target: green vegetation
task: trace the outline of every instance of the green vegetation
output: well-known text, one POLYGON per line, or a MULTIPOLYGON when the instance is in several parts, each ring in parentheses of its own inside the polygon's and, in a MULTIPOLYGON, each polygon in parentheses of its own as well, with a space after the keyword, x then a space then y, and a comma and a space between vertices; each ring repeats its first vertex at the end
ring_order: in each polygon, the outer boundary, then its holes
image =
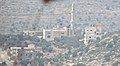
POLYGON ((77 48, 81 46, 82 44, 81 42, 80 44, 79 37, 75 36, 76 37, 65 37, 59 38, 55 38, 55 40, 54 40, 56 45, 60 47, 64 47, 62 46, 68 47, 72 47, 77 48))

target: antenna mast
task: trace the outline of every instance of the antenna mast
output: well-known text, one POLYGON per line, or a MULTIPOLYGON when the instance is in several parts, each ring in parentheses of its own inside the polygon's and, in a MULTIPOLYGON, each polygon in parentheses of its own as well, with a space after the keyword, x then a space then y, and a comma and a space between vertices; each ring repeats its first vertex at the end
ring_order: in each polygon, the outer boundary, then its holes
POLYGON ((72 2, 71 14, 71 19, 70 24, 71 36, 75 35, 74 34, 74 28, 73 24, 74 18, 74 4, 72 2))

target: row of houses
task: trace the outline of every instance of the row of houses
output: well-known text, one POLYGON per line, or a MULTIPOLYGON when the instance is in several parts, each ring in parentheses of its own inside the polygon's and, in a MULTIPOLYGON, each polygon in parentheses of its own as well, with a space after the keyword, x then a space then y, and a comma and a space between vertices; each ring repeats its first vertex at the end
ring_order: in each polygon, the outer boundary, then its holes
MULTIPOLYGON (((24 33, 24 35, 32 36, 36 36, 35 35, 39 38, 42 38, 48 41, 51 41, 55 39, 56 38, 60 38, 65 36, 69 37, 76 36, 74 35, 73 35, 72 31, 75 31, 73 30, 75 29, 71 30, 71 28, 67 26, 68 27, 61 27, 53 28, 43 29, 43 31, 23 31, 24 33)), ((83 27, 84 32, 83 30, 84 40, 84 44, 88 44, 90 40, 102 39, 103 33, 102 28, 103 30, 103 25, 100 23, 96 23, 98 24, 93 24, 85 27, 84 29, 83 27)))
POLYGON ((55 39, 53 38, 57 38, 55 37, 60 38, 65 36, 69 36, 70 38, 71 34, 71 31, 69 27, 56 27, 58 28, 53 28, 43 29, 43 31, 23 31, 23 34, 26 35, 31 36, 35 36, 35 34, 38 38, 42 38, 48 41, 51 41, 55 39))

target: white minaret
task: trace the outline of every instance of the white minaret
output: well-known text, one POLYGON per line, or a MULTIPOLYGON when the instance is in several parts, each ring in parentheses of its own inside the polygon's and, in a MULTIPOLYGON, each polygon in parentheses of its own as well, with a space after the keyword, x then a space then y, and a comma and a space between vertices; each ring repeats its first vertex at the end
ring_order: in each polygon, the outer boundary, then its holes
POLYGON ((71 14, 71 19, 70 24, 71 36, 74 36, 74 27, 73 23, 74 19, 74 4, 72 2, 71 14))

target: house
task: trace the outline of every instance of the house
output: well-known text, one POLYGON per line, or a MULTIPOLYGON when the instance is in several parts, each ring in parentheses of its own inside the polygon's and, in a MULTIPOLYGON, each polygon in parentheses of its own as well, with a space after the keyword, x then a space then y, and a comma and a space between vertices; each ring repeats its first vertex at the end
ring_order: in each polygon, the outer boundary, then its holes
MULTIPOLYGON (((11 49, 11 53, 12 55, 11 55, 11 60, 13 62, 17 60, 18 61, 21 62, 21 65, 23 61, 26 61, 28 60, 33 62, 32 60, 35 60, 36 59, 36 57, 39 57, 37 56, 38 53, 41 53, 39 51, 36 51, 36 46, 34 44, 30 44, 27 47, 11 47, 10 49, 11 49)), ((34 66, 37 66, 40 63, 36 62, 37 65, 34 66)), ((32 66, 34 63, 29 64, 32 66), (32 65, 31 64, 32 64, 32 65)))
POLYGON ((88 45, 86 44, 88 44, 90 40, 102 39, 102 24, 100 23, 96 23, 98 24, 94 24, 87 27, 85 27, 84 32, 84 44, 88 45))
POLYGON ((47 29, 43 29, 43 39, 47 39, 45 40, 50 41, 54 40, 54 38, 60 38, 64 36, 69 36, 70 35, 70 31, 68 27, 65 27, 61 28, 57 28, 47 29))
POLYGON ((10 47, 11 52, 9 52, 13 55, 11 56, 15 56, 14 57, 19 55, 19 52, 29 50, 27 51, 32 50, 36 49, 35 48, 35 45, 33 44, 29 44, 28 47, 10 47))

